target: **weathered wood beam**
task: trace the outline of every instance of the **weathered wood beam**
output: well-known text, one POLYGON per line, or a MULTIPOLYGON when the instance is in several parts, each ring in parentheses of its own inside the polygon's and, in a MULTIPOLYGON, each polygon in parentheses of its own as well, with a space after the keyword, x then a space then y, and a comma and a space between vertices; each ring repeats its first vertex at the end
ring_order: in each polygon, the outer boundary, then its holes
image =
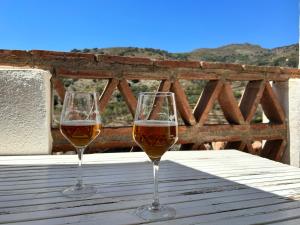
POLYGON ((261 100, 265 86, 265 81, 261 80, 259 81, 249 81, 247 85, 244 93, 241 99, 240 106, 241 113, 243 114, 244 118, 247 123, 250 123, 254 115, 261 100))
POLYGON ((277 97, 273 91, 273 90, 269 82, 267 82, 261 99, 261 104, 264 112, 266 116, 270 121, 270 122, 279 123, 284 123, 285 121, 285 114, 283 109, 277 97))
POLYGON ((197 103, 193 111, 195 117, 199 125, 203 125, 207 119, 209 113, 212 109, 214 104, 218 97, 222 89, 223 85, 222 81, 218 80, 214 80, 216 81, 209 81, 205 87, 200 97, 199 98, 197 103))
POLYGON ((127 80, 124 79, 120 81, 118 85, 118 89, 119 89, 130 111, 133 117, 134 117, 136 109, 137 103, 137 101, 133 93, 128 84, 127 80))
POLYGON ((84 53, 59 52, 35 50, 29 51, 7 50, 0 50, 0 65, 17 66, 26 66, 49 70, 55 69, 57 77, 84 78, 96 78, 103 79, 116 78, 116 71, 122 71, 118 78, 119 79, 194 79, 213 80, 217 79, 236 80, 264 80, 285 81, 292 77, 295 78, 300 78, 300 70, 292 68, 246 66, 237 64, 189 61, 153 60, 146 58, 88 54, 84 53))
POLYGON ((99 99, 99 109, 101 113, 105 110, 105 108, 109 101, 112 96, 113 93, 117 87, 119 83, 119 81, 115 79, 109 79, 109 80, 102 93, 99 99))
POLYGON ((196 124, 196 121, 188 102, 187 97, 185 93, 178 80, 177 80, 171 84, 171 91, 175 93, 176 101, 176 105, 179 112, 184 123, 188 125, 192 125, 196 124))
MULTIPOLYGON (((163 104, 164 99, 162 98, 157 98, 159 99, 155 99, 154 103, 155 107, 152 110, 149 116, 149 119, 155 119, 157 117, 157 113, 160 111, 163 104)), ((157 91, 160 92, 167 92, 169 91, 171 86, 171 82, 167 80, 162 80, 160 83, 160 84, 157 91)))
POLYGON ((66 93, 65 88, 61 80, 53 77, 51 80, 53 85, 53 87, 56 91, 62 103, 64 101, 65 93, 65 91, 66 93))
POLYGON ((244 119, 242 114, 240 110, 237 102, 235 98, 231 87, 229 83, 227 82, 225 82, 218 97, 218 100, 225 117, 227 121, 231 124, 242 124, 244 123, 244 119))
MULTIPOLYGON (((277 140, 279 139, 284 140, 287 136, 287 127, 283 124, 276 124, 272 125, 266 124, 255 124, 251 125, 221 125, 199 126, 179 126, 179 137, 178 144, 198 143, 202 143, 218 141, 229 141, 235 142, 253 140, 277 140)), ((132 127, 105 127, 98 138, 94 142, 91 146, 94 148, 106 148, 125 147, 136 146, 132 138, 132 127)), ((62 151, 65 151, 68 144, 67 140, 62 136, 58 128, 52 128, 52 134, 54 141, 53 145, 55 149, 59 149, 62 145, 62 151)))

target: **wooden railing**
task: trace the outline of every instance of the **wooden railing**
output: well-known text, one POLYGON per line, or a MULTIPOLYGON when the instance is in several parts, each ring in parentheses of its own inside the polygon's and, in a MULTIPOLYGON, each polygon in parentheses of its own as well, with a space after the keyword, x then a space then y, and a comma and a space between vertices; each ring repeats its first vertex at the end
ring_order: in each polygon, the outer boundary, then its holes
MULTIPOLYGON (((60 78, 108 79, 108 82, 99 100, 100 110, 103 112, 116 88, 120 91, 132 115, 134 115, 137 101, 128 83, 129 80, 160 80, 159 91, 171 91, 175 93, 178 111, 185 125, 179 126, 179 142, 182 149, 206 149, 204 143, 222 141, 226 143, 225 148, 234 148, 280 161, 287 144, 287 121, 286 116, 277 96, 272 87, 270 82, 286 82, 290 77, 299 78, 300 73, 297 69, 274 67, 261 67, 233 64, 213 63, 194 61, 181 61, 151 60, 146 58, 128 57, 75 53, 40 51, 18 51, 0 50, 0 65, 27 66, 49 70, 52 74, 52 84, 62 100, 66 91, 60 78), (204 80, 208 81, 195 107, 191 109, 184 90, 179 81, 182 80, 204 80), (210 125, 206 124, 209 112, 213 109, 214 102, 218 102, 229 124, 216 124, 210 125), (234 81, 246 81, 247 85, 241 99, 238 103, 229 84, 234 81), (263 111, 268 119, 269 123, 251 123, 255 112, 260 103, 263 111), (252 142, 257 140, 266 140, 263 148, 256 152, 252 147, 252 142)), ((127 147, 135 146, 131 133, 132 127, 128 126, 124 127, 105 127, 99 139, 91 146, 90 151, 108 148, 127 147)), ((52 134, 54 140, 53 151, 65 151, 72 148, 62 136, 57 127, 52 127, 52 134)))

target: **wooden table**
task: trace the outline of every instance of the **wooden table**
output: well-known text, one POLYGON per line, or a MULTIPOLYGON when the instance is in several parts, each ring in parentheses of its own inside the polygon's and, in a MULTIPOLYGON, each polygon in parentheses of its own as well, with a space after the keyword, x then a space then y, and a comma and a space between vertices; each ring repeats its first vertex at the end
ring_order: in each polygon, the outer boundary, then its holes
MULTIPOLYGON (((60 191, 75 182, 77 156, 63 155, 37 156, 0 156, 0 224, 36 225, 57 224, 89 225, 122 224, 142 224, 146 222, 135 216, 134 211, 138 206, 151 202, 152 196, 152 166, 143 152, 137 153, 118 153, 85 155, 84 182, 97 185, 99 193, 88 199, 76 200, 63 197, 60 191)), ((176 219, 169 221, 154 222, 150 224, 195 224, 224 225, 269 224, 300 225, 300 169, 285 165, 262 158, 233 150, 225 151, 199 151, 169 152, 165 155, 160 167, 160 183, 159 187, 161 203, 173 206, 177 212, 176 219)))

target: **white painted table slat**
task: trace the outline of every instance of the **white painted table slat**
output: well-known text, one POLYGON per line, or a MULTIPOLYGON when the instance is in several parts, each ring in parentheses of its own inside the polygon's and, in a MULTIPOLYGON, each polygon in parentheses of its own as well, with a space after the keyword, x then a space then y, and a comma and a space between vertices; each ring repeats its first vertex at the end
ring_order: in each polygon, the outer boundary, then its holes
POLYGON ((259 224, 293 225, 300 224, 300 169, 234 150, 224 151, 194 151, 172 152, 166 153, 161 164, 159 189, 161 203, 173 206, 176 210, 176 218, 168 221, 159 221, 150 223, 139 218, 134 214, 134 210, 141 205, 151 202, 153 187, 152 171, 151 164, 144 153, 112 153, 84 155, 84 182, 96 185, 99 193, 87 199, 72 199, 62 196, 61 190, 75 182, 76 176, 77 161, 76 156, 65 155, 33 156, 0 156, 0 224, 37 225, 71 224, 100 225, 150 224, 154 225, 202 224, 219 225, 227 224, 236 225, 259 224))

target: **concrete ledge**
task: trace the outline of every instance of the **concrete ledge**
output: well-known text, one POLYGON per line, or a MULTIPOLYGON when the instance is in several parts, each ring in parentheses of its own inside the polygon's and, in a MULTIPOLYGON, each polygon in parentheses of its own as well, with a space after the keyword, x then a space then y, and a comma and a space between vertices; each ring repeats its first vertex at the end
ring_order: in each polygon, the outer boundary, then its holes
POLYGON ((50 89, 50 82, 51 74, 47 71, 36 69, 28 69, 8 67, 0 67, 0 151, 0 155, 14 155, 37 154, 50 154, 52 147, 51 128, 50 124, 51 120, 50 89))

